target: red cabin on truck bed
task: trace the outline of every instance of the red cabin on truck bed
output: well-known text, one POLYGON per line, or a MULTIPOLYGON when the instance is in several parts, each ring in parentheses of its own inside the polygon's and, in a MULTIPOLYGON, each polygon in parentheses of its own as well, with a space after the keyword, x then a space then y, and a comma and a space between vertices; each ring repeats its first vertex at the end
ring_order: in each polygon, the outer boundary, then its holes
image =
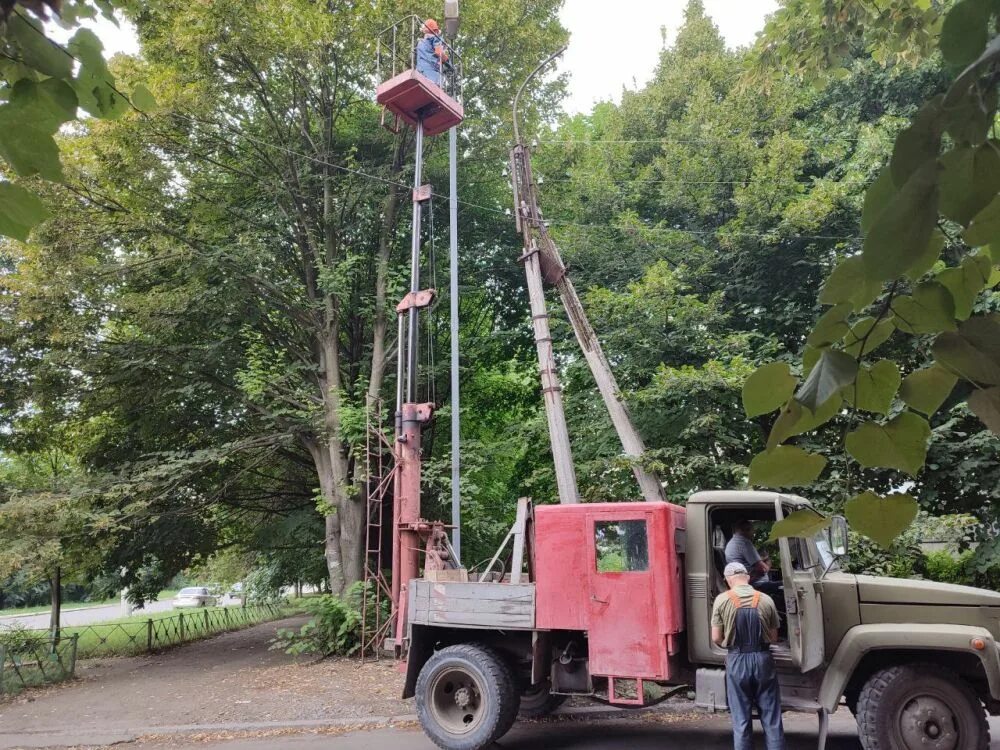
POLYGON ((685 513, 681 506, 664 503, 598 503, 536 506, 534 543, 536 579, 536 629, 587 631, 591 675, 664 680, 672 678, 669 657, 679 653, 685 622, 682 560, 685 513))

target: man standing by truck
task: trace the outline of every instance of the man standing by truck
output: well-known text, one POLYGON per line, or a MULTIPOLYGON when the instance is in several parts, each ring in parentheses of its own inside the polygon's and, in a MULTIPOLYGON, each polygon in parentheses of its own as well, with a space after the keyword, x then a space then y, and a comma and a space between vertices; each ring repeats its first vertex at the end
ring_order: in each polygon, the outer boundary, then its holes
POLYGON ((723 573, 730 589, 717 597, 712 608, 711 636, 714 643, 728 649, 726 664, 727 697, 733 723, 735 750, 752 750, 752 708, 756 702, 765 736, 767 750, 780 750, 784 748, 780 693, 774 661, 769 649, 778 636, 779 616, 773 600, 766 594, 752 587, 747 569, 741 562, 731 562, 726 565, 723 573))

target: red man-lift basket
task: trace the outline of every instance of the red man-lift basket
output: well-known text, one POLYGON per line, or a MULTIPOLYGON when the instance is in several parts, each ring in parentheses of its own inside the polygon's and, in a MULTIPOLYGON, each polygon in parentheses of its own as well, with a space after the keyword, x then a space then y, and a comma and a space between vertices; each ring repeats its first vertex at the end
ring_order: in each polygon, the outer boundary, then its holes
POLYGON ((463 121, 464 113, 462 105, 448 95, 437 85, 414 69, 408 69, 378 86, 376 98, 378 102, 410 125, 416 126, 418 119, 422 116, 425 136, 433 136, 446 131, 463 121))

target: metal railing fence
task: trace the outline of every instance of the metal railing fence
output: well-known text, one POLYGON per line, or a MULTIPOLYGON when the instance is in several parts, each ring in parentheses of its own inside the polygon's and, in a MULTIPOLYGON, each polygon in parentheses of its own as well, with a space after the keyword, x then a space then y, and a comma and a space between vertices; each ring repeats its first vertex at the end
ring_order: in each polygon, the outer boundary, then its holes
POLYGON ((70 678, 74 675, 77 655, 78 637, 73 635, 56 639, 28 631, 23 631, 15 641, 10 643, 0 643, 0 694, 16 694, 29 687, 58 682, 70 678))
MULTIPOLYGON (((150 652, 185 642, 279 618, 290 613, 289 609, 276 604, 259 604, 245 607, 215 607, 196 609, 163 617, 137 618, 128 621, 66 627, 61 630, 62 639, 75 638, 78 642, 78 658, 114 656, 127 656, 150 652)), ((40 636, 41 631, 27 631, 40 636)))

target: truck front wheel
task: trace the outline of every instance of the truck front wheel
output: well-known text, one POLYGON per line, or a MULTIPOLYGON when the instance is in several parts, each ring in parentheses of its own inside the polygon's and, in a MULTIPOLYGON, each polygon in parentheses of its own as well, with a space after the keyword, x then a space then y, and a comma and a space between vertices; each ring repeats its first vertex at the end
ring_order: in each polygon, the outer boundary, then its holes
POLYGON ((490 648, 473 644, 458 644, 437 651, 423 666, 418 676, 415 691, 417 715, 423 730, 434 743, 445 750, 479 750, 488 746, 506 733, 514 722, 519 706, 519 696, 513 674, 503 658, 490 648))
POLYGON ((916 664, 890 667, 879 671, 872 675, 862 689, 858 698, 856 714, 861 744, 865 750, 989 750, 989 731, 983 706, 970 687, 953 673, 937 665, 916 664))

